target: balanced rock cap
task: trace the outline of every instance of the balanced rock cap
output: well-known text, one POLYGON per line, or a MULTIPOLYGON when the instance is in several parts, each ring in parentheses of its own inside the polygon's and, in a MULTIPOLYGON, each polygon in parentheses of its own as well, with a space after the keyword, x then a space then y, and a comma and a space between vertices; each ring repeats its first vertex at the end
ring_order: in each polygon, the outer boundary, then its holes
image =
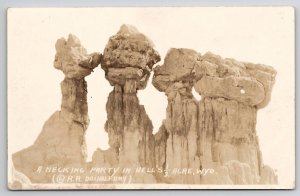
POLYGON ((54 66, 57 69, 62 70, 66 77, 79 79, 83 78, 91 73, 93 69, 99 65, 101 60, 101 54, 97 53, 88 54, 85 48, 81 44, 79 39, 73 34, 69 34, 68 39, 62 38, 58 39, 55 45, 56 51, 54 66))
POLYGON ((252 106, 259 108, 265 107, 270 102, 272 88, 275 81, 276 71, 270 66, 260 64, 256 64, 238 61, 230 58, 223 58, 210 52, 208 52, 202 56, 194 50, 179 48, 171 48, 166 55, 163 65, 154 67, 154 74, 152 82, 155 87, 160 91, 171 94, 168 92, 183 88, 189 89, 193 86, 202 97, 223 98, 234 100, 252 106))
POLYGON ((126 80, 135 80, 137 83, 137 89, 141 89, 145 87, 149 77, 151 71, 154 64, 160 61, 160 57, 158 53, 154 48, 153 42, 143 34, 138 31, 135 27, 128 25, 122 25, 120 29, 117 34, 111 37, 106 45, 101 63, 101 67, 105 72, 106 77, 112 86, 118 84, 124 87, 126 80))
POLYGON ((160 91, 166 91, 169 86, 174 83, 179 81, 184 82, 188 81, 192 82, 194 79, 194 68, 200 63, 200 59, 201 55, 195 51, 191 49, 181 48, 172 48, 168 50, 168 51, 166 56, 164 60, 164 64, 160 66, 156 66, 154 69, 154 74, 152 82, 155 87, 160 91))
POLYGON ((151 70, 152 66, 159 61, 160 61, 160 57, 157 51, 154 50, 154 45, 152 41, 143 34, 139 32, 135 27, 128 25, 122 25, 120 29, 116 35, 110 37, 109 41, 105 48, 101 65, 104 70, 106 70, 109 68, 118 68, 133 67, 140 68, 146 70, 151 70))
POLYGON ((236 100, 250 106, 256 106, 257 108, 261 108, 267 105, 270 100, 272 88, 275 81, 276 71, 271 67, 266 65, 249 63, 238 61, 234 59, 227 58, 223 59, 222 57, 209 52, 201 57, 201 63, 195 67, 195 73, 196 81, 194 85, 196 91, 205 97, 221 97, 236 100))

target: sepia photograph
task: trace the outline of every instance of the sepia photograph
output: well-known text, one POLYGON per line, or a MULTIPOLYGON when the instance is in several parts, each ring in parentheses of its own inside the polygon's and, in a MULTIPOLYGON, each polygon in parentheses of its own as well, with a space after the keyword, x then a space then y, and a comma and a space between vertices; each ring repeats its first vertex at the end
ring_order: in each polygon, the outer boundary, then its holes
POLYGON ((8 169, 8 188, 12 190, 95 189, 295 189, 295 8, 284 6, 255 7, 104 7, 82 8, 9 8, 7 12, 7 63, 8 169))

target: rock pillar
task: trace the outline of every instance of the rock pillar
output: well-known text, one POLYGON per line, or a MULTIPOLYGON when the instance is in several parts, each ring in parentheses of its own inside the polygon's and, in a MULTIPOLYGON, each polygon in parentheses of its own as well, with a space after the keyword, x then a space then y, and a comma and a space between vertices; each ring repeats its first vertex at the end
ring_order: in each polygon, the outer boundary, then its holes
POLYGON ((61 106, 61 110, 56 112, 46 121, 40 134, 33 145, 25 149, 15 153, 12 158, 15 169, 23 173, 34 183, 52 183, 53 172, 48 172, 47 168, 72 167, 85 167, 86 149, 84 136, 89 122, 87 100, 87 85, 84 77, 90 74, 95 67, 100 63, 101 58, 100 54, 94 53, 89 55, 81 45, 79 39, 75 36, 70 34, 66 41, 63 37, 56 42, 56 54, 54 63, 54 67, 60 70, 65 74, 65 78, 61 83, 62 102, 61 106))
MULTIPOLYGON (((134 170, 139 167, 154 167, 155 160, 154 155, 154 140, 152 132, 153 128, 151 121, 146 113, 144 106, 140 105, 137 95, 137 91, 145 88, 153 65, 160 60, 160 56, 153 48, 153 43, 144 35, 137 31, 137 29, 128 25, 123 25, 120 29, 118 33, 110 38, 105 48, 102 61, 101 66, 105 73, 106 78, 114 88, 109 95, 106 107, 107 113, 107 121, 105 125, 105 129, 108 133, 110 147, 109 152, 96 152, 93 159, 99 161, 94 164, 102 165, 108 159, 114 159, 109 164, 116 164, 121 167, 128 167, 134 170), (100 160, 96 158, 100 156, 104 158, 100 160)), ((154 182, 154 176, 143 173, 138 174, 133 171, 133 182, 154 182)))

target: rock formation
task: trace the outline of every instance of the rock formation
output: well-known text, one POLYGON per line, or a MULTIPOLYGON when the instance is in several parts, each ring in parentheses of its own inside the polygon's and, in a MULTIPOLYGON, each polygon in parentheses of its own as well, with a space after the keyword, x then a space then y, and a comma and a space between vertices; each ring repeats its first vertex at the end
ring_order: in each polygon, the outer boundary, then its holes
POLYGON ((155 67, 154 71, 153 84, 159 91, 165 92, 168 98, 167 116, 155 137, 157 145, 155 146, 156 156, 156 162, 165 167, 184 167, 213 168, 214 174, 202 176, 192 176, 184 178, 174 178, 175 182, 184 183, 219 184, 241 184, 276 183, 277 179, 272 169, 263 164, 256 131, 256 120, 257 110, 267 105, 270 100, 270 96, 276 73, 275 69, 264 65, 241 62, 231 59, 224 59, 209 52, 202 56, 198 53, 189 49, 170 49, 164 61, 164 65, 155 67), (193 87, 203 97, 198 103, 193 97, 191 91, 193 87))
MULTIPOLYGON (((95 184, 98 174, 90 174, 93 168, 130 168, 135 171, 130 172, 131 178, 128 182, 137 183, 204 184, 277 184, 277 177, 272 168, 263 164, 256 129, 257 110, 266 106, 270 100, 272 88, 275 80, 276 72, 273 68, 265 65, 240 62, 233 59, 225 59, 211 53, 202 54, 190 49, 170 49, 165 58, 163 65, 155 67, 152 83, 156 89, 166 94, 168 101, 166 112, 166 117, 157 133, 153 134, 152 122, 146 113, 144 106, 139 104, 137 91, 145 88, 154 65, 161 59, 152 42, 135 28, 128 25, 122 25, 118 33, 110 38, 105 48, 103 55, 96 53, 88 54, 74 35, 69 35, 68 41, 63 38, 57 40, 54 67, 64 72, 65 78, 61 83, 62 101, 61 110, 56 112, 47 120, 40 134, 33 145, 14 154, 12 158, 16 172, 21 172, 27 176, 22 179, 36 183, 53 183, 53 172, 47 172, 45 168, 84 168, 83 172, 78 175, 93 179, 86 181, 81 178, 83 184, 91 183, 95 184), (86 149, 84 135, 89 123, 87 99, 87 84, 84 78, 88 75, 101 63, 106 78, 113 87, 106 104, 107 120, 104 127, 108 134, 110 148, 106 150, 97 149, 94 153, 91 162, 86 162, 86 149), (193 96, 192 91, 193 87, 201 96, 201 100, 197 101, 193 96), (137 168, 146 168, 155 172, 136 172, 137 168), (39 171, 40 166, 44 167, 39 171)), ((120 170, 115 173, 111 170, 108 177, 128 175, 120 170)), ((109 180, 97 184, 116 183, 110 177, 109 180)), ((17 187, 20 182, 13 182, 17 187)))
MULTIPOLYGON (((197 101, 193 98, 192 91, 194 75, 193 71, 195 66, 200 57, 198 53, 189 49, 170 49, 164 61, 164 65, 155 67, 154 72, 153 85, 160 91, 165 92, 168 98, 167 115, 159 131, 155 136, 157 145, 155 144, 156 160, 159 167, 169 167, 171 170, 175 168, 200 168, 199 156, 197 156, 198 120, 198 106, 197 101)), ((167 180, 173 183, 200 183, 200 177, 197 175, 184 175, 179 177, 175 175, 168 178, 162 179, 162 181, 167 180)))
MULTIPOLYGON (((154 167, 155 160, 153 148, 154 148, 153 128, 152 123, 145 111, 144 106, 140 105, 137 95, 137 90, 145 89, 153 65, 160 60, 160 56, 153 48, 153 43, 144 35, 138 32, 136 28, 128 25, 123 25, 117 34, 111 37, 104 51, 101 66, 105 73, 106 78, 114 88, 109 95, 106 107, 107 113, 107 121, 105 125, 105 129, 108 133, 110 149, 106 151, 97 150, 93 157, 93 165, 105 165, 135 168, 140 167, 154 167), (106 160, 111 160, 108 164, 106 160)), ((143 174, 140 176, 133 176, 133 182, 154 182, 154 176, 143 174)))
MULTIPOLYGON (((241 184, 256 184, 261 182, 265 177, 265 170, 269 167, 263 165, 258 139, 256 132, 256 123, 257 109, 263 107, 268 104, 272 87, 275 79, 276 72, 273 68, 263 65, 239 62, 232 59, 223 59, 219 56, 207 52, 201 59, 200 67, 196 68, 195 74, 199 79, 194 85, 197 92, 201 94, 203 98, 199 105, 200 154, 201 166, 215 165, 216 170, 229 176, 228 183, 241 184)), ((273 172, 268 172, 270 181, 264 183, 276 183, 276 177, 273 172)), ((204 179, 204 182, 210 183, 216 179, 213 175, 211 179, 204 179)))
POLYGON ((54 63, 54 67, 60 70, 65 74, 65 78, 61 84, 62 99, 61 110, 56 112, 46 121, 40 134, 33 145, 12 155, 14 167, 19 171, 25 174, 32 182, 39 183, 46 183, 52 182, 52 172, 46 173, 43 167, 42 172, 37 171, 40 166, 45 167, 85 167, 86 147, 84 137, 85 131, 89 123, 87 100, 87 85, 84 77, 90 74, 95 67, 97 67, 101 60, 101 55, 97 53, 90 54, 82 47, 78 38, 71 33, 66 41, 63 37, 56 42, 56 54, 54 63))

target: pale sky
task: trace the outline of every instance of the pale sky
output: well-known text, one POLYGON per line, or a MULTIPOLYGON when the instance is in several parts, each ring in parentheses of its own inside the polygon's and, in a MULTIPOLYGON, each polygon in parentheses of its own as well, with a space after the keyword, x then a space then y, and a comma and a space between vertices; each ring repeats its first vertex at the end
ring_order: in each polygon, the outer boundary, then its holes
MULTIPOLYGON (((225 8, 219 7, 211 8, 207 7, 199 8, 95 8, 67 9, 63 8, 53 9, 9 9, 8 14, 8 145, 9 156, 13 153, 31 145, 35 140, 41 131, 44 123, 54 112, 60 109, 61 99, 60 83, 65 76, 53 67, 56 40, 62 37, 67 38, 69 33, 75 34, 80 39, 83 46, 90 52, 102 52, 109 38, 117 32, 122 24, 131 24, 153 41, 163 60, 169 47, 194 49, 202 54, 209 51, 224 57, 233 58, 237 60, 264 64, 273 66, 278 72, 272 94, 271 102, 264 108, 259 110, 257 118, 257 132, 263 157, 264 163, 277 170, 280 184, 289 185, 295 180, 295 113, 294 106, 295 90, 294 11, 289 7, 279 7, 225 8)), ((86 77, 88 84, 88 98, 90 122, 86 135, 89 159, 96 148, 106 149, 108 139, 104 129, 106 118, 105 106, 108 95, 112 88, 104 77, 104 72, 99 66, 90 76, 86 77)), ((155 133, 166 115, 167 99, 165 95, 154 88, 150 79, 146 89, 138 92, 141 104, 145 105, 146 111, 153 123, 155 133)))

